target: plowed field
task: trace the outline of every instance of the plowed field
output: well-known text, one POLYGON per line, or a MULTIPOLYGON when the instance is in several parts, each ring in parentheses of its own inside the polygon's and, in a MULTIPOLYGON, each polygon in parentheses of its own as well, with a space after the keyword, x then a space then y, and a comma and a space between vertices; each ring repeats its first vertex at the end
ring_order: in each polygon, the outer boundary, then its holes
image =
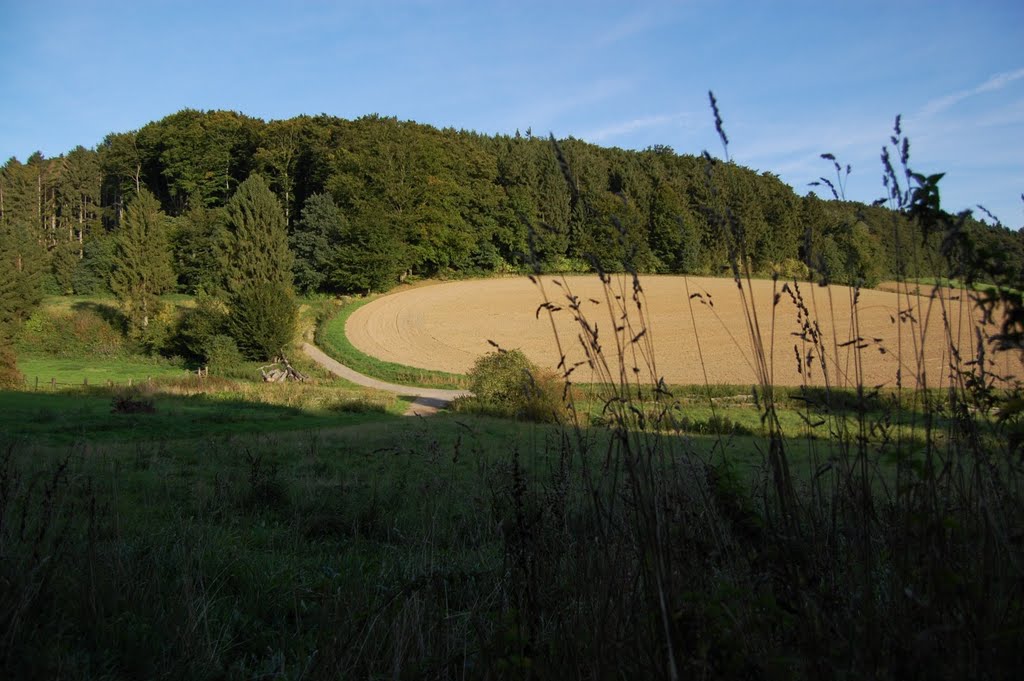
MULTIPOLYGON (((613 281, 612 312, 597 276, 566 277, 560 287, 547 277, 543 283, 551 304, 564 308, 553 314, 568 365, 587 359, 578 339, 582 330, 569 307, 570 295, 579 300, 579 310, 596 330, 608 361, 617 356, 615 328, 622 326, 622 307, 629 313, 630 327, 618 333, 627 349, 627 371, 632 371, 634 351, 643 353, 650 340, 656 374, 671 384, 703 383, 705 370, 711 383, 749 384, 756 381, 754 354, 743 303, 735 283, 728 279, 689 277, 672 277, 650 276, 641 278, 643 310, 650 328, 636 344, 629 341, 642 330, 630 280, 613 281)), ((521 348, 535 363, 557 367, 560 356, 546 311, 537 311, 543 300, 539 287, 524 277, 444 283, 405 290, 378 299, 355 311, 345 329, 355 348, 380 359, 415 367, 465 373, 477 357, 493 349, 488 340, 506 349, 521 348)), ((943 298, 926 295, 908 297, 887 291, 861 290, 856 305, 856 326, 852 313, 853 291, 845 287, 824 288, 803 283, 798 290, 813 322, 820 330, 832 385, 851 385, 857 372, 857 347, 865 385, 894 385, 900 368, 904 385, 910 385, 923 367, 930 387, 948 384, 949 338, 966 359, 974 356, 975 337, 972 320, 978 316, 971 303, 949 293, 943 298)), ((811 354, 811 383, 823 384, 819 353, 801 337, 801 316, 790 294, 782 291, 782 282, 753 281, 752 298, 775 385, 800 385, 797 353, 804 367, 811 354)), ((996 355, 995 371, 1022 375, 1017 355, 996 355)), ((600 378, 585 364, 574 373, 576 383, 600 378)), ((637 355, 642 377, 650 380, 649 362, 637 355)))

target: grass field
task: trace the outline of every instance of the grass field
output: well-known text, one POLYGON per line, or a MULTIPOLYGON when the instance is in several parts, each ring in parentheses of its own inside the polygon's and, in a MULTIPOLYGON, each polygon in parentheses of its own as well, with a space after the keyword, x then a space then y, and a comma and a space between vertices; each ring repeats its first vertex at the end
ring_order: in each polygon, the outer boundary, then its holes
POLYGON ((26 378, 27 385, 31 388, 36 387, 36 378, 40 389, 51 387, 51 380, 59 387, 90 385, 105 385, 109 382, 116 384, 144 381, 150 378, 181 378, 189 373, 182 367, 169 362, 142 356, 121 358, 102 357, 98 358, 88 358, 37 356, 20 356, 17 365, 26 378))
POLYGON ((112 398, 124 392, 104 388, 76 389, 57 392, 0 392, 0 407, 4 431, 9 438, 25 438, 30 442, 55 445, 83 442, 154 441, 199 438, 222 435, 324 429, 398 417, 404 409, 404 403, 390 398, 334 388, 309 388, 302 394, 295 390, 261 390, 262 386, 221 385, 219 389, 203 392, 175 389, 157 383, 141 392, 142 398, 152 400, 155 413, 113 413, 112 398))
MULTIPOLYGON (((286 384, 182 376, 173 366, 121 358, 94 359, 25 357, 20 366, 89 380, 90 387, 0 393, 0 668, 8 678, 563 678, 582 675, 648 678, 663 670, 666 649, 679 656, 682 678, 822 678, 830 670, 868 670, 859 677, 903 678, 902 666, 965 677, 978 668, 1015 670, 1020 603, 1014 534, 1020 525, 1019 462, 1012 444, 1017 417, 993 410, 1003 394, 978 385, 969 396, 946 390, 776 388, 769 397, 742 384, 667 386, 659 392, 640 382, 576 385, 580 421, 558 427, 453 412, 428 419, 399 417, 407 405, 394 397, 357 389, 305 367, 314 383, 286 384), (131 390, 98 386, 101 381, 145 376, 155 379, 131 390), (154 413, 118 413, 115 399, 126 397, 152 406, 154 413), (973 640, 987 641, 983 662, 974 658, 973 640), (78 372, 105 368, 108 378, 78 372)), ((356 369, 397 382, 436 384, 456 378, 379 363, 346 344, 345 321, 365 303, 356 303, 321 328, 318 339, 327 350, 356 369)), ((303 312, 307 327, 327 309, 314 303, 303 312)), ((428 318, 444 308, 422 306, 428 318)))

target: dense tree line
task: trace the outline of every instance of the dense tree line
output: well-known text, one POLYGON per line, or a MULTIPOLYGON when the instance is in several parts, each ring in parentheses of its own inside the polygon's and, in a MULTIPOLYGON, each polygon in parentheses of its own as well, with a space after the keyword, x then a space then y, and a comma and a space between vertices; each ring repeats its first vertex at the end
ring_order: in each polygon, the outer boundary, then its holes
MULTIPOLYGON (((277 281, 283 290, 294 284, 305 292, 358 292, 387 289, 407 275, 430 276, 525 271, 537 264, 552 272, 633 267, 644 272, 716 274, 724 270, 738 251, 756 273, 808 276, 812 271, 838 282, 875 282, 884 277, 937 275, 938 238, 923 241, 905 226, 905 218, 882 207, 799 195, 773 175, 656 147, 641 151, 604 148, 570 138, 553 145, 528 133, 491 136, 372 116, 349 121, 324 115, 267 122, 232 112, 183 110, 133 132, 109 134, 95 150, 79 147, 52 160, 35 153, 23 163, 12 157, 0 170, 0 219, 6 244, 31 242, 32 271, 42 271, 46 289, 61 293, 87 293, 126 287, 121 266, 145 216, 159 211, 157 239, 145 247, 166 252, 144 257, 170 262, 170 279, 157 278, 180 291, 240 293, 237 275, 224 269, 251 267, 271 247, 278 264, 288 264, 288 281, 277 281), (272 218, 244 215, 232 201, 245 182, 256 173, 274 194, 282 216, 269 245, 256 243, 246 220, 272 218)), ((968 227, 993 251, 1024 261, 1020 235, 971 220, 968 227)))

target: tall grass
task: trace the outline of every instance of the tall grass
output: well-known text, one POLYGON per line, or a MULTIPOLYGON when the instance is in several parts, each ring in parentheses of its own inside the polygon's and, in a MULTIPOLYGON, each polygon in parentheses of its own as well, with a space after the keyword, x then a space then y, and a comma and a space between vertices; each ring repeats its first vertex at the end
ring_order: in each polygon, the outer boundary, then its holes
MULTIPOLYGON (((86 444, 53 458, 20 442, 8 442, 0 466, 0 669, 5 677, 336 678, 662 678, 793 679, 1014 678, 1024 666, 1024 511, 1020 385, 991 371, 994 349, 1021 354, 1021 282, 972 250, 957 220, 938 211, 936 178, 913 173, 902 132, 897 128, 886 169, 890 208, 913 216, 921 238, 942 238, 950 276, 966 283, 956 296, 921 293, 912 271, 901 272, 901 307, 894 336, 881 342, 903 367, 884 388, 863 383, 862 358, 880 345, 858 325, 858 289, 827 288, 830 272, 811 258, 814 282, 776 279, 770 315, 754 304, 743 223, 729 212, 708 215, 729 247, 737 302, 746 312, 745 335, 736 340, 748 355, 758 421, 754 469, 736 459, 721 392, 709 374, 703 387, 675 392, 659 378, 642 279, 634 272, 598 272, 605 297, 600 316, 592 316, 564 280, 535 279, 546 312, 575 320, 572 338, 553 337, 565 358, 570 343, 582 344, 587 369, 596 373, 601 428, 571 388, 578 367, 562 362, 562 427, 521 426, 465 416, 385 424, 348 436, 318 432, 287 440, 258 437, 131 445, 127 453, 86 444), (944 322, 949 369, 936 377, 922 371, 927 316, 955 320, 954 306, 979 304, 1003 325, 963 330, 944 322), (782 391, 773 385, 775 345, 788 344, 806 385, 782 391), (821 323, 812 310, 832 311, 837 289, 852 297, 849 324, 821 323), (799 336, 777 334, 783 314, 799 320, 799 336), (852 351, 850 367, 831 362, 842 346, 852 351), (702 436, 692 433, 696 410, 709 425, 702 436), (973 279, 996 284, 972 298, 973 279), (784 416, 796 402, 800 420, 784 416)), ((307 409, 329 396, 297 386, 279 396, 307 409)), ((682 287, 691 315, 705 301, 682 287)), ((175 384, 182 395, 200 388, 192 379, 175 384)), ((722 120, 715 106, 715 120, 728 158, 722 120)), ((709 180, 721 163, 706 155, 709 180)), ((555 147, 569 184, 572 170, 555 147)), ((246 400, 264 399, 256 387, 246 400)))
MULTIPOLYGON (((813 282, 776 280, 771 316, 762 318, 754 301, 743 223, 729 211, 708 214, 729 249, 737 302, 745 312, 746 338, 738 341, 749 357, 764 437, 761 473, 745 481, 723 455, 703 456, 682 439, 671 393, 658 378, 641 279, 635 272, 601 273, 607 319, 591 319, 563 279, 554 292, 540 277, 535 280, 548 313, 572 315, 589 365, 609 388, 604 400, 613 437, 602 452, 590 447, 579 424, 564 435, 578 444, 560 449, 559 464, 549 478, 531 483, 512 471, 519 530, 507 540, 519 655, 536 655, 546 674, 620 675, 650 678, 1008 678, 1024 664, 1019 638, 1024 622, 1024 512, 1019 427, 1021 384, 993 373, 993 341, 1019 356, 1017 281, 1002 288, 999 300, 971 295, 971 281, 1001 278, 978 268, 958 219, 940 212, 936 185, 941 176, 921 176, 910 169, 908 148, 898 120, 892 142, 899 160, 885 156, 889 208, 912 216, 919 240, 941 236, 948 274, 966 281, 958 296, 928 296, 913 283, 918 273, 903 272, 896 337, 883 340, 901 363, 888 391, 864 383, 864 355, 882 343, 859 328, 858 287, 847 289, 853 312, 849 324, 819 323, 810 310, 834 310, 828 271, 812 260, 813 282), (795 362, 804 379, 802 414, 811 467, 801 475, 793 461, 793 433, 783 429, 772 361, 775 343, 793 343, 795 362), (938 377, 925 373, 923 349, 929 315, 942 318, 949 368, 938 377), (1007 314, 998 338, 983 323, 964 331, 950 323, 967 304, 1007 314), (795 314, 802 330, 795 339, 775 334, 779 314, 795 314), (854 350, 850 367, 834 365, 841 347, 854 350), (893 423, 909 421, 924 437, 909 438, 893 423)), ((720 162, 705 154, 708 188, 720 162)), ((728 158, 728 143, 713 96, 716 125, 728 158)), ((714 413, 711 376, 707 376, 708 406, 714 413)), ((570 382, 575 368, 562 362, 563 377, 570 382)), ((900 262, 918 262, 917 254, 898 254, 900 262)), ((703 302, 686 290, 691 306, 703 302)))

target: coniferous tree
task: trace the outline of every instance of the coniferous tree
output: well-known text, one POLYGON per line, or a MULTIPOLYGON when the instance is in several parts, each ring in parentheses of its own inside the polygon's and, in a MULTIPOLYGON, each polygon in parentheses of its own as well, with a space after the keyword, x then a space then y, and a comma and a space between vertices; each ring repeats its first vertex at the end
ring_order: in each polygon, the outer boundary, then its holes
POLYGON ((347 227, 347 222, 343 214, 329 194, 315 194, 308 199, 302 210, 302 216, 290 239, 295 256, 293 269, 296 283, 304 291, 318 291, 337 287, 337 281, 329 280, 328 265, 334 260, 333 255, 336 250, 343 247, 342 236, 347 227))
POLYGON ((176 219, 171 238, 175 269, 182 290, 194 294, 201 290, 214 291, 220 283, 218 269, 217 248, 222 237, 221 231, 224 218, 223 208, 211 209, 198 204, 190 208, 188 212, 176 219))
POLYGON ((51 269, 54 280, 61 294, 68 295, 75 293, 74 284, 74 275, 80 261, 80 247, 77 242, 68 240, 58 243, 51 252, 51 269))
POLYGON ((293 284, 292 265, 293 257, 289 248, 283 213, 279 203, 262 176, 254 174, 241 184, 226 206, 219 255, 224 290, 232 297, 258 283, 277 282, 289 289, 293 284))
POLYGON ((110 286, 119 301, 133 331, 142 336, 159 310, 159 295, 173 289, 175 282, 171 259, 167 219, 154 196, 143 187, 137 197, 128 205, 121 228, 115 238, 115 251, 112 263, 110 286))
POLYGON ((251 359, 269 359, 281 354, 293 336, 297 309, 293 294, 292 255, 289 249, 283 211, 266 182, 260 175, 254 174, 241 184, 225 208, 225 220, 220 257, 225 289, 228 295, 228 329, 240 349, 251 359))
POLYGON ((297 306, 292 289, 279 282, 258 282, 232 297, 230 311, 227 318, 227 329, 239 349, 247 358, 255 360, 273 359, 282 355, 294 336, 297 317, 297 306))
POLYGON ((0 342, 11 340, 21 322, 28 317, 32 309, 42 300, 41 286, 44 270, 43 250, 27 224, 20 222, 9 225, 0 225, 0 272, 4 273, 0 278, 0 342))
POLYGON ((73 274, 72 287, 76 294, 85 295, 107 294, 111 293, 109 286, 110 273, 116 248, 116 238, 114 234, 100 233, 84 242, 82 259, 78 262, 73 274))
POLYGON ((44 264, 43 251, 29 225, 23 222, 11 224, 0 224, 0 387, 10 387, 21 383, 22 378, 16 367, 16 359, 12 349, 14 339, 22 322, 28 317, 41 299, 41 285, 44 264))

